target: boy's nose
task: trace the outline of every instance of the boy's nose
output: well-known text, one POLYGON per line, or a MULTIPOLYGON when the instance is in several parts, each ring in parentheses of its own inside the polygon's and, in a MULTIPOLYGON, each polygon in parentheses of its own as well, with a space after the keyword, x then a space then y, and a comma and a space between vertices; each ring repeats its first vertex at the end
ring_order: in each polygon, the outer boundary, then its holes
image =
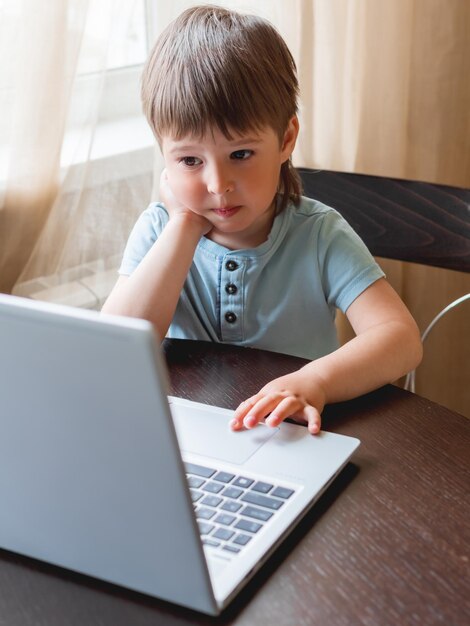
POLYGON ((227 174, 220 169, 214 169, 210 174, 207 185, 208 190, 211 194, 218 195, 223 195, 233 191, 234 187, 234 183, 227 174))

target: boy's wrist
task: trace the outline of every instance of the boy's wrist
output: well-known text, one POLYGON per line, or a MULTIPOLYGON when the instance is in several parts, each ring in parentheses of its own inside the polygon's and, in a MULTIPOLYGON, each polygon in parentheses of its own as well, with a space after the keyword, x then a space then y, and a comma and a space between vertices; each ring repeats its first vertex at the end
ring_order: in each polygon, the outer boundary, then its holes
POLYGON ((330 402, 329 398, 328 387, 329 387, 327 379, 318 370, 318 369, 314 360, 299 370, 298 372, 305 382, 306 391, 306 395, 309 400, 311 395, 314 396, 315 403, 319 402, 324 406, 330 402))
POLYGON ((189 211, 174 212, 169 214, 170 217, 169 224, 171 224, 176 228, 181 228, 187 236, 193 235, 198 240, 210 230, 211 226, 209 222, 200 216, 189 211))

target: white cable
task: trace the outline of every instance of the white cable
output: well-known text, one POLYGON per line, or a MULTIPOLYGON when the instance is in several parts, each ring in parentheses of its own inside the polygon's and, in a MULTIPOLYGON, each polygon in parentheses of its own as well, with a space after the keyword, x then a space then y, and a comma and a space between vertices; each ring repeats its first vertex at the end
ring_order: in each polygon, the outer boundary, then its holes
MULTIPOLYGON (((421 337, 423 343, 433 328, 442 317, 452 309, 462 303, 466 300, 470 299, 470 293, 468 293, 463 296, 457 299, 444 308, 432 321, 425 330, 421 337)), ((415 391, 415 380, 416 370, 414 370, 408 374, 405 381, 405 389, 414 393, 415 391)))

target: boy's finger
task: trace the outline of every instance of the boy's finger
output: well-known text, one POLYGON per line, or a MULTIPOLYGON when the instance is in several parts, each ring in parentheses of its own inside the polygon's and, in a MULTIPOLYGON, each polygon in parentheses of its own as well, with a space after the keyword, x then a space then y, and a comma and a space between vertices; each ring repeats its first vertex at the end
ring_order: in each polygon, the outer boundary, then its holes
POLYGON ((303 403, 298 400, 300 399, 290 396, 281 400, 278 405, 271 410, 271 415, 266 420, 266 424, 271 427, 276 427, 285 419, 293 415, 303 408, 303 403))
POLYGON ((245 416, 248 412, 256 403, 256 395, 244 401, 237 407, 235 411, 232 419, 229 423, 230 428, 233 430, 240 430, 243 426, 243 421, 245 416))
POLYGON ((241 403, 236 409, 234 413, 234 416, 238 418, 239 416, 244 415, 245 415, 248 410, 256 403, 256 401, 255 397, 251 397, 241 403))
POLYGON ((321 416, 318 410, 314 407, 309 405, 304 408, 304 413, 307 419, 307 425, 308 429, 311 434, 315 435, 319 434, 321 426, 321 416))
POLYGON ((260 399, 248 412, 244 418, 243 423, 246 428, 253 428, 267 415, 276 407, 279 401, 279 397, 278 394, 271 394, 260 399))

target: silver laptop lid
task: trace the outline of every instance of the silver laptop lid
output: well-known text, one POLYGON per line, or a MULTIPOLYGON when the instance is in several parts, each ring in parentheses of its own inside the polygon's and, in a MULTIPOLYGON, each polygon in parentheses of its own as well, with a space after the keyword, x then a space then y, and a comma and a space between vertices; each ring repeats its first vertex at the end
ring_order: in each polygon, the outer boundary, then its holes
POLYGON ((217 613, 206 564, 202 551, 173 425, 167 404, 165 371, 151 325, 145 321, 103 316, 93 312, 77 310, 0 294, 0 500, 3 504, 0 519, 0 547, 78 571, 208 613, 217 613))

